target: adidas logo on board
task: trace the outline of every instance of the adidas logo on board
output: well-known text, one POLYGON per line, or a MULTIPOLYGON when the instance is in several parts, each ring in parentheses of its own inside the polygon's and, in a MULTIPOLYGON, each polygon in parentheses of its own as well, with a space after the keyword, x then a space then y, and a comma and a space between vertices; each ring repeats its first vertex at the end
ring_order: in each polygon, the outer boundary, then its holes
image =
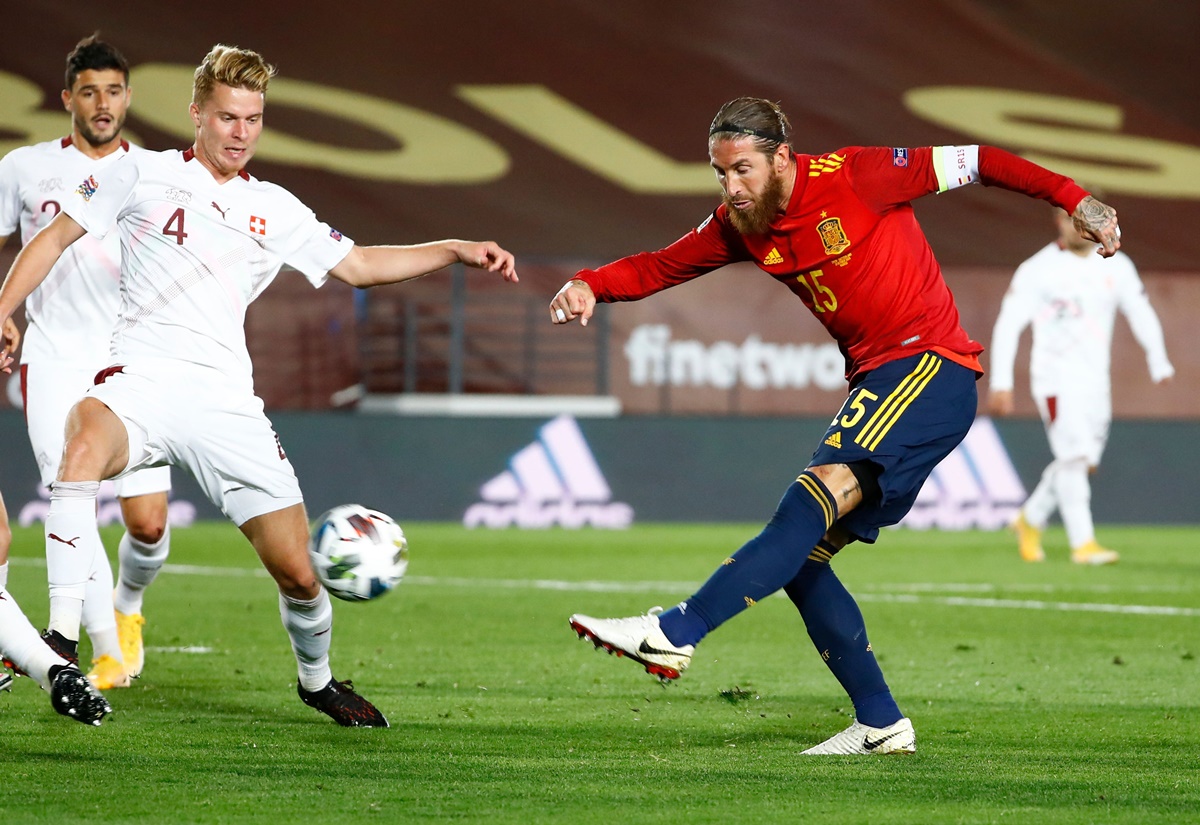
POLYGON ((539 430, 537 439, 514 454, 509 460, 509 468, 483 484, 480 489, 481 500, 470 506, 463 517, 464 526, 498 528, 514 526, 526 528, 544 528, 554 526, 573 528, 587 526, 618 529, 627 528, 633 521, 633 510, 629 504, 612 501, 612 493, 575 419, 567 414, 545 423, 539 430))

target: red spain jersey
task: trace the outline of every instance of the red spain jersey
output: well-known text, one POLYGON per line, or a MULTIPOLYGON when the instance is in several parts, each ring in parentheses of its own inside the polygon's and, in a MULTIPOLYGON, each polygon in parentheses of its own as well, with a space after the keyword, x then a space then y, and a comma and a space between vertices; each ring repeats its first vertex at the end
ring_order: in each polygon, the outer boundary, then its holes
POLYGON ((631 256, 576 276, 590 285, 599 302, 635 300, 734 262, 751 261, 794 293, 834 337, 846 359, 848 379, 884 363, 931 349, 982 374, 978 356, 984 349, 963 330, 954 300, 909 202, 915 198, 978 181, 1020 191, 1071 211, 1087 193, 1068 180, 996 148, 971 146, 914 148, 850 147, 823 155, 796 155, 796 179, 786 211, 774 220, 764 235, 741 235, 730 222, 724 203, 704 223, 665 249, 631 256))

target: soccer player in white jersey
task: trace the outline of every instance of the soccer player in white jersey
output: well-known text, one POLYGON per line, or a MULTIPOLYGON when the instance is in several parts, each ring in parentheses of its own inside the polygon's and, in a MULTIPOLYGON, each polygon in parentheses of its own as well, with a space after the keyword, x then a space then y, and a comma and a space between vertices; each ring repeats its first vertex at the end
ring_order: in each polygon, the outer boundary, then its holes
POLYGON ((1161 325, 1146 295, 1134 264, 1123 251, 1107 259, 1095 254, 1097 244, 1080 236, 1068 215, 1056 209, 1057 238, 1019 266, 1004 299, 992 336, 989 407, 995 415, 1009 415, 1013 409, 1013 373, 1019 338, 1025 327, 1032 324, 1031 391, 1046 430, 1053 458, 1014 521, 1021 558, 1034 563, 1045 559, 1040 533, 1057 507, 1065 527, 1073 562, 1081 564, 1110 564, 1118 561, 1118 552, 1099 546, 1094 535, 1089 474, 1097 468, 1106 445, 1111 418, 1110 356, 1115 314, 1120 309, 1145 353, 1151 379, 1156 383, 1169 380, 1175 373, 1166 351, 1161 325))
MULTIPOLYGON (((119 306, 120 241, 115 232, 102 239, 89 236, 71 247, 25 304, 27 324, 20 374, 29 437, 44 485, 50 486, 55 479, 64 444, 64 423, 70 410, 109 363, 109 341, 119 306)), ((93 35, 79 42, 67 58, 63 105, 71 115, 72 131, 67 137, 13 150, 0 161, 0 246, 19 227, 24 244, 55 217, 80 181, 137 150, 120 137, 130 99, 128 63, 117 49, 93 35)), ((165 561, 170 547, 167 513, 170 470, 160 466, 130 474, 115 483, 126 531, 119 544, 120 574, 115 592, 111 567, 103 547, 97 545, 86 587, 81 621, 92 642, 93 662, 88 676, 100 690, 128 686, 143 668, 141 596, 165 561)), ((45 639, 58 653, 76 662, 78 623, 63 613, 61 600, 52 599, 45 639)))
MULTIPOLYGON (((32 677, 42 688, 50 693, 52 705, 56 711, 78 721, 97 726, 111 710, 106 700, 83 675, 75 664, 62 657, 46 644, 23 613, 8 588, 8 559, 12 538, 5 503, 0 495, 0 655, 23 673, 32 677)), ((0 342, 6 351, 14 351, 21 337, 14 324, 4 323, 0 329, 0 342)), ((12 675, 0 668, 0 690, 11 689, 12 675)), ((0 363, 0 373, 11 373, 11 367, 0 363)))
POLYGON ((278 585, 280 613, 298 663, 298 693, 304 702, 348 726, 387 726, 386 718, 348 683, 333 678, 329 662, 332 610, 327 592, 318 584, 307 553, 308 523, 297 478, 254 390, 243 326, 246 306, 265 289, 285 262, 318 286, 330 276, 360 288, 409 280, 459 262, 517 280, 513 256, 494 243, 445 240, 417 245, 360 247, 324 222, 288 191, 252 177, 246 170, 262 131, 267 84, 274 71, 256 52, 217 45, 196 70, 190 111, 196 140, 189 150, 135 153, 82 181, 59 215, 21 251, 0 290, 0 321, 42 281, 66 248, 86 232, 105 233, 115 220, 122 240, 122 304, 113 338, 112 363, 69 415, 67 444, 52 495, 46 528, 49 581, 53 592, 81 598, 87 558, 99 539, 92 512, 99 481, 150 465, 179 464, 190 470, 212 500, 239 526, 278 585))

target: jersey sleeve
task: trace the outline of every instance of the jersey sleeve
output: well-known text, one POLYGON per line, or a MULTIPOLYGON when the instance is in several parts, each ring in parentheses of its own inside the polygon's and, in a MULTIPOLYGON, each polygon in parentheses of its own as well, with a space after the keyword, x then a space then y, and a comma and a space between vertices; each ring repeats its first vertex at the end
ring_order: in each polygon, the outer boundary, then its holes
POLYGON ((325 223, 317 219, 314 213, 303 206, 303 213, 285 239, 281 256, 285 264, 299 271, 316 287, 323 285, 328 277, 328 272, 342 261, 354 246, 353 241, 325 223))
POLYGON ((1069 178, 1051 171, 999 148, 988 146, 979 146, 979 170, 980 182, 987 186, 996 186, 1044 200, 1071 214, 1079 204, 1089 193, 1069 178))
POLYGON ((642 252, 605 265, 593 270, 582 270, 574 277, 589 284, 598 302, 634 301, 685 282, 732 262, 749 259, 745 249, 734 237, 736 232, 721 218, 719 209, 697 227, 667 247, 654 252, 642 252))
POLYGON ((1007 189, 1049 202, 1071 213, 1088 193, 1070 179, 996 147, 980 145, 954 145, 911 148, 854 147, 844 150, 848 155, 854 189, 865 202, 879 212, 928 194, 944 192, 975 183, 1007 189))
POLYGON ((22 204, 19 182, 17 174, 17 161, 15 157, 16 152, 9 152, 0 162, 0 237, 6 237, 11 235, 19 229, 22 204))
POLYGON ((76 188, 63 199, 62 210, 67 214, 87 232, 102 239, 113 227, 131 200, 140 176, 137 164, 127 157, 114 163, 101 172, 92 174, 79 182, 76 188))
POLYGON ((1159 320, 1145 292, 1143 284, 1132 262, 1127 259, 1128 267, 1117 281, 1117 292, 1119 308, 1125 316, 1136 339, 1144 350, 1151 379, 1156 383, 1173 376, 1175 371, 1167 355, 1163 331, 1159 320))
POLYGON ((1032 290, 1034 274, 1027 265, 1022 265, 1017 270, 1001 304, 1001 308, 993 329, 990 351, 990 389, 994 391, 1012 391, 1014 386, 1014 368, 1020 337, 1023 331, 1032 321, 1036 312, 1036 297, 1032 290))

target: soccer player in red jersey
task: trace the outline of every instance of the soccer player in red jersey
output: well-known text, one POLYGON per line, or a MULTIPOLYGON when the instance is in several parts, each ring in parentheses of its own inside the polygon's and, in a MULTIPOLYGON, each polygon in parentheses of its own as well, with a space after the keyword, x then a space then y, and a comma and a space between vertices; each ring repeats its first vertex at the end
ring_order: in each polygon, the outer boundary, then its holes
POLYGON ((676 679, 689 663, 696 644, 713 629, 780 588, 795 602, 818 652, 854 702, 855 722, 805 754, 871 754, 915 751, 915 734, 890 693, 870 646, 859 607, 831 570, 830 559, 851 540, 874 542, 882 527, 897 523, 908 512, 929 473, 966 436, 976 413, 980 346, 962 329, 952 295, 909 203, 915 198, 976 183, 1014 190, 1063 208, 1106 258, 1120 247, 1116 213, 1070 180, 992 146, 952 146, 909 148, 850 147, 822 155, 798 155, 790 144, 790 124, 778 105, 759 98, 740 98, 723 105, 709 128, 710 161, 723 190, 723 202, 701 225, 663 250, 635 255, 575 275, 549 304, 553 323, 588 322, 597 302, 634 301, 734 262, 751 261, 790 289, 828 330, 845 354, 850 394, 804 470, 786 491, 767 527, 721 565, 694 595, 667 611, 618 620, 572 615, 571 627, 598 646, 619 651, 662 679, 676 679))

